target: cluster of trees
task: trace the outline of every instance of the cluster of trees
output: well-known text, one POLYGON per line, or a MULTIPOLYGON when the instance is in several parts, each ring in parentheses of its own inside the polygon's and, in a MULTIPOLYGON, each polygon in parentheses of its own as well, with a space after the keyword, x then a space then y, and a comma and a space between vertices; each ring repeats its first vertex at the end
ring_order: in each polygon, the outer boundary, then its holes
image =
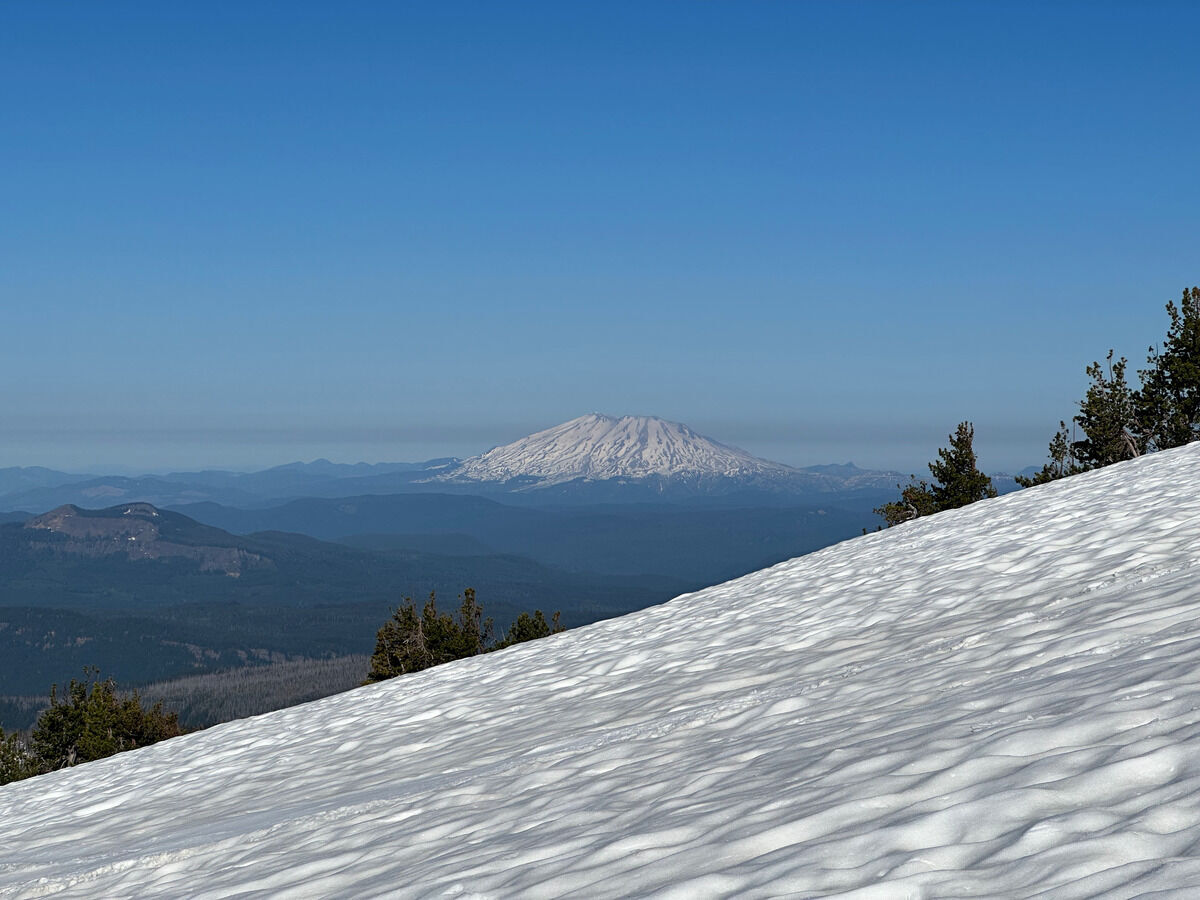
POLYGON ((1147 367, 1137 371, 1139 386, 1135 389, 1128 383, 1126 358, 1115 359, 1111 348, 1104 364, 1095 361, 1085 370, 1091 381, 1070 429, 1064 420, 1049 445, 1049 460, 1040 472, 1029 478, 1017 478, 1026 487, 1140 456, 1146 453, 1181 446, 1200 437, 1200 286, 1183 290, 1180 303, 1168 302, 1169 327, 1162 345, 1148 349, 1147 367))
POLYGON ((548 623, 540 609, 532 613, 521 613, 500 641, 493 640, 493 621, 483 618, 483 607, 477 602, 475 589, 467 588, 460 597, 459 611, 454 616, 437 612, 435 593, 431 593, 420 614, 410 597, 377 632, 376 644, 365 683, 373 683, 459 659, 477 655, 563 631, 558 611, 548 623))
MULTIPOLYGON (((1147 368, 1138 370, 1139 386, 1135 389, 1127 382, 1127 360, 1110 350, 1104 363, 1094 362, 1085 369, 1091 382, 1070 427, 1064 419, 1049 444, 1048 461, 1034 476, 1016 476, 1020 486, 1029 487, 1140 456, 1145 453, 1181 446, 1200 437, 1200 286, 1184 289, 1180 303, 1166 303, 1170 323, 1162 346, 1148 348, 1147 368)), ((938 450, 938 459, 929 464, 932 483, 912 477, 909 485, 901 487, 901 498, 875 509, 888 526, 997 495, 989 477, 978 470, 973 444, 974 431, 970 422, 961 422, 950 438, 950 447, 938 450)))
MULTIPOLYGON (((0 732, 0 785, 155 743, 185 733, 177 712, 165 712, 162 698, 147 706, 138 691, 120 692, 113 678, 99 679, 99 670, 88 668, 83 679, 73 679, 64 692, 52 685, 48 704, 28 734, 0 732)), ((460 606, 455 616, 439 613, 433 593, 419 614, 410 597, 379 630, 366 684, 565 631, 557 611, 548 622, 541 611, 520 614, 500 640, 493 639, 493 620, 485 619, 473 588, 460 595, 460 606)), ((350 666, 361 672, 365 657, 347 657, 334 660, 304 660, 153 685, 146 689, 151 696, 167 696, 183 705, 196 718, 223 720, 234 717, 286 706, 312 697, 297 697, 299 680, 313 697, 326 696, 332 680, 351 688, 350 666)))
POLYGON ((55 684, 50 691, 50 706, 41 713, 27 741, 16 734, 5 735, 0 728, 0 784, 6 783, 109 756, 122 751, 149 745, 183 733, 177 715, 164 711, 160 702, 146 709, 136 691, 129 694, 121 694, 112 678, 101 681, 97 669, 88 669, 83 680, 72 679, 68 688, 60 695, 55 684))

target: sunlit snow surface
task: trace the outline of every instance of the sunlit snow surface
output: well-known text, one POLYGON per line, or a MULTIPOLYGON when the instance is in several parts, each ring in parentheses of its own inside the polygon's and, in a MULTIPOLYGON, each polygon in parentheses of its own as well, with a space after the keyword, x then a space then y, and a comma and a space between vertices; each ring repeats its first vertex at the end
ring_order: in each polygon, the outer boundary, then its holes
POLYGON ((0 895, 81 897, 440 896, 813 896, 852 892, 858 897, 1122 897, 1153 892, 1200 897, 1200 447, 1193 446, 979 504, 849 542, 621 619, 179 739, 94 764, 0 788, 0 895))

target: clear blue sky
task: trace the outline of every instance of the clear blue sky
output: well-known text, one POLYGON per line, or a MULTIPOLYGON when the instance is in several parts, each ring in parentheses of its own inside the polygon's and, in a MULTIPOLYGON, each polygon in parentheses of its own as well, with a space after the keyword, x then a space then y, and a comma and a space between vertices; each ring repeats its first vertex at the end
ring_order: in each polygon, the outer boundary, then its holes
POLYGON ((0 277, 0 464, 85 469, 260 467, 296 459, 401 460, 474 453, 589 411, 660 415, 768 457, 795 464, 843 461, 913 470, 931 457, 959 419, 974 420, 981 459, 993 471, 1040 462, 1059 417, 1069 417, 1085 387, 1084 366, 1112 346, 1138 364, 1167 327, 1162 305, 1199 280, 1200 5, 1192 3, 687 3, 439 3, 6 3, 0 6, 0 277))

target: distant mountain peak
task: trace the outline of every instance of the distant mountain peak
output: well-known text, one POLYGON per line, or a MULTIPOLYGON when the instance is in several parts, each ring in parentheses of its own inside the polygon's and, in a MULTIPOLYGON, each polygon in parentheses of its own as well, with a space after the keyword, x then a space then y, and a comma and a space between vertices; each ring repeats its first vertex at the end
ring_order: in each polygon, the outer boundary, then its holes
MULTIPOLYGON (((142 502, 134 502, 101 510, 83 509, 73 504, 65 504, 40 515, 35 516, 26 521, 24 527, 28 529, 39 529, 65 533, 71 533, 79 530, 88 531, 100 527, 96 523, 102 520, 117 520, 127 517, 138 519, 156 519, 161 517, 159 510, 150 503, 142 502)), ((140 526, 118 526, 122 528, 140 526)))
POLYGON ((743 450, 720 443, 694 431, 686 425, 651 416, 612 416, 593 412, 468 459, 445 477, 458 481, 508 482, 519 478, 541 487, 574 480, 594 481, 614 479, 683 478, 764 478, 795 477, 799 471, 788 466, 760 459, 743 450))
POLYGON ((34 534, 29 534, 33 544, 61 557, 92 558, 119 556, 131 560, 156 560, 168 558, 182 558, 196 562, 200 571, 218 571, 237 578, 244 569, 271 565, 262 555, 237 546, 237 539, 176 513, 162 512, 149 503, 135 502, 99 510, 85 510, 69 503, 30 519, 23 526, 27 532, 48 532, 59 537, 48 543, 34 534))

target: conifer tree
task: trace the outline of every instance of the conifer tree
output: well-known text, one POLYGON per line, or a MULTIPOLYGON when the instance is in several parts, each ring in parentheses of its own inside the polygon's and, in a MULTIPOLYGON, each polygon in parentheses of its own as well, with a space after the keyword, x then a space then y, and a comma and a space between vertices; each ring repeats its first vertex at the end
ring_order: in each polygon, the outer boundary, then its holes
POLYGON ((1172 301, 1165 305, 1171 322, 1161 349, 1150 347, 1147 369, 1138 371, 1143 385, 1135 398, 1137 418, 1142 425, 1141 436, 1142 444, 1150 449, 1161 450, 1184 445, 1200 437, 1200 287, 1184 288, 1178 308, 1172 301))
POLYGON ((547 622, 541 610, 535 610, 532 616, 523 611, 512 624, 503 639, 490 649, 497 650, 520 643, 545 637, 565 630, 560 621, 560 614, 555 612, 550 622, 547 622))
POLYGON ((460 597, 460 607, 456 617, 438 613, 435 596, 432 592, 419 616, 410 597, 377 632, 376 645, 364 685, 401 675, 563 631, 559 613, 555 612, 549 624, 539 609, 532 615, 523 612, 510 627, 503 640, 492 644, 493 621, 483 617, 483 607, 477 602, 475 589, 467 588, 460 597))
POLYGON ((16 733, 6 734, 0 727, 0 785, 20 780, 38 774, 39 770, 35 759, 25 744, 16 733))
POLYGON ((950 447, 938 449, 938 460, 930 463, 929 468, 935 480, 931 492, 938 510, 955 509, 985 499, 997 497, 997 493, 990 477, 977 469, 977 460, 973 445, 974 430, 971 423, 965 421, 958 424, 954 434, 950 436, 950 447))
POLYGON ((370 668, 364 683, 372 683, 410 672, 419 671, 434 665, 427 646, 423 626, 423 617, 418 616, 410 598, 406 598, 406 603, 397 608, 390 619, 377 632, 375 648, 370 661, 370 668))
POLYGON ((43 711, 33 728, 30 747, 39 771, 49 771, 109 756, 122 751, 145 746, 183 733, 176 714, 164 712, 160 702, 145 710, 136 691, 122 697, 112 677, 100 682, 97 669, 87 669, 84 680, 73 679, 62 697, 52 685, 49 708, 43 711))
POLYGON ((437 612, 436 595, 433 591, 419 616, 410 597, 377 632, 376 646, 365 683, 370 683, 421 670, 457 659, 476 655, 484 651, 491 639, 493 625, 490 619, 484 620, 482 607, 477 603, 475 589, 467 588, 460 597, 460 607, 457 618, 437 612))
POLYGON ((874 509, 875 513, 883 517, 888 527, 936 512, 937 508, 930 486, 926 481, 917 479, 915 475, 910 475, 910 484, 897 486, 901 491, 900 499, 874 509))
POLYGON ((1075 442, 1072 448, 1075 457, 1084 469, 1098 468, 1139 456, 1146 448, 1135 415, 1135 396, 1125 379, 1126 359, 1113 360, 1114 351, 1110 350, 1107 357, 1107 371, 1098 361, 1087 367, 1086 373, 1092 380, 1075 420, 1085 435, 1084 439, 1075 442))
POLYGON ((938 459, 927 465, 935 481, 931 484, 912 476, 910 484, 902 488, 901 499, 879 507, 875 511, 890 526, 939 511, 958 508, 983 499, 995 497, 997 492, 989 477, 978 469, 973 444, 974 431, 970 422, 963 421, 957 427, 955 433, 949 436, 950 447, 938 449, 938 459))
POLYGON ((1015 481, 1023 487, 1030 487, 1039 484, 1045 483, 1085 471, 1084 467, 1076 460, 1070 434, 1066 422, 1060 420, 1060 428, 1050 442, 1048 452, 1049 460, 1037 474, 1030 476, 1015 475, 1015 481))
POLYGON ((1200 437, 1200 287, 1184 288, 1179 305, 1168 301, 1166 308, 1171 323, 1161 348, 1149 348, 1147 369, 1139 370, 1140 388, 1134 391, 1126 382, 1126 359, 1113 360, 1114 350, 1109 351, 1105 365, 1095 361, 1085 370, 1092 381, 1073 421, 1085 436, 1064 447, 1066 424, 1060 422, 1060 431, 1050 443, 1050 461, 1034 478, 1017 478, 1020 485, 1030 486, 1140 456, 1145 453, 1180 446, 1200 437))

